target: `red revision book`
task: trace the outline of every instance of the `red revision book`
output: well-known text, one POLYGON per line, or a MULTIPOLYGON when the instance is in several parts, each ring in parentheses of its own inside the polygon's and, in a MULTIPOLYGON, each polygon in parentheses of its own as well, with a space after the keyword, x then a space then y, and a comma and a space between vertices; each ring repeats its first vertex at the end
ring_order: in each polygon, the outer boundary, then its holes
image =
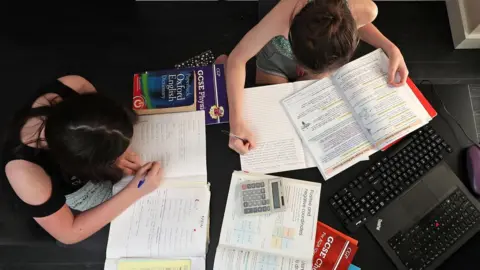
POLYGON ((357 250, 358 241, 320 222, 317 222, 317 229, 314 250, 313 265, 312 270, 347 270, 350 265, 357 250))

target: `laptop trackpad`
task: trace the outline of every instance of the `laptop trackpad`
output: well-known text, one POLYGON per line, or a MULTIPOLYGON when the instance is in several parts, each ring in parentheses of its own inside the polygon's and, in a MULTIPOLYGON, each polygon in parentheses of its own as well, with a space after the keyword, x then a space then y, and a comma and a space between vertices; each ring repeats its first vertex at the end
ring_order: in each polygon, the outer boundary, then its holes
POLYGON ((424 182, 420 182, 416 187, 412 189, 400 199, 402 203, 402 205, 406 212, 410 214, 413 221, 416 222, 422 218, 427 211, 431 210, 432 207, 436 205, 438 200, 434 194, 424 182))

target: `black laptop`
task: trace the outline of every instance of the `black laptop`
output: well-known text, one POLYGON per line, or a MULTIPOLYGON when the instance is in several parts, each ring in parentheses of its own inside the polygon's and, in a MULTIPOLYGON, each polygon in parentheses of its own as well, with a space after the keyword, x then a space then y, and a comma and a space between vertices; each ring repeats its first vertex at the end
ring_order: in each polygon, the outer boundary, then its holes
POLYGON ((409 269, 416 270, 435 269, 476 233, 480 230, 480 204, 469 192, 446 163, 441 162, 405 193, 376 214, 366 225, 369 230, 392 260, 398 269, 409 269))

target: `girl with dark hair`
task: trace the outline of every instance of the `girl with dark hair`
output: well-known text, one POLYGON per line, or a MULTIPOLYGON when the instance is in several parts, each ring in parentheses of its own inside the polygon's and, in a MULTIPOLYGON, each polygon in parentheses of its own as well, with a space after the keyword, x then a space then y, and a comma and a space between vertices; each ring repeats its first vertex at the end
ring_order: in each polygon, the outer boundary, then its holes
POLYGON ((227 61, 226 70, 227 85, 230 113, 230 128, 232 133, 242 138, 247 139, 247 143, 230 136, 229 147, 242 154, 255 147, 254 137, 243 119, 243 90, 245 79, 245 68, 247 61, 256 55, 257 61, 256 83, 261 85, 284 83, 297 80, 314 79, 320 79, 348 62, 353 55, 360 39, 378 48, 382 48, 389 57, 390 63, 388 74, 388 80, 391 85, 398 86, 405 83, 408 75, 408 70, 400 50, 380 32, 371 22, 377 17, 377 7, 372 0, 281 0, 258 24, 247 33, 231 53, 227 61), (394 80, 398 73, 400 81, 394 80))
POLYGON ((140 158, 129 149, 136 117, 132 111, 97 93, 93 85, 82 77, 70 75, 60 78, 42 88, 29 103, 15 115, 6 136, 2 153, 8 189, 15 199, 21 210, 31 217, 52 236, 62 243, 71 244, 84 240, 107 224, 138 199, 156 189, 160 184, 162 177, 162 171, 158 162, 143 164, 140 158), (126 188, 113 197, 111 193, 112 185, 123 176, 134 174, 134 178, 126 188), (137 188, 139 180, 146 179, 141 188, 137 188))

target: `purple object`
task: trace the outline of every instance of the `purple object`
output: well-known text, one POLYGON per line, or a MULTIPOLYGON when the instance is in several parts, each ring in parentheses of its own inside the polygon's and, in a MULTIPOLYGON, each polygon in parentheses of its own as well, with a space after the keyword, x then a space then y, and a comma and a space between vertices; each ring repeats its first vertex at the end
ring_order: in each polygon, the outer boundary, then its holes
POLYGON ((467 151, 467 165, 468 175, 470 180, 470 184, 473 191, 478 195, 480 195, 480 150, 479 146, 475 145, 472 145, 467 151))
POLYGON ((140 180, 138 184, 137 188, 140 188, 144 183, 146 179, 144 178, 140 180))

